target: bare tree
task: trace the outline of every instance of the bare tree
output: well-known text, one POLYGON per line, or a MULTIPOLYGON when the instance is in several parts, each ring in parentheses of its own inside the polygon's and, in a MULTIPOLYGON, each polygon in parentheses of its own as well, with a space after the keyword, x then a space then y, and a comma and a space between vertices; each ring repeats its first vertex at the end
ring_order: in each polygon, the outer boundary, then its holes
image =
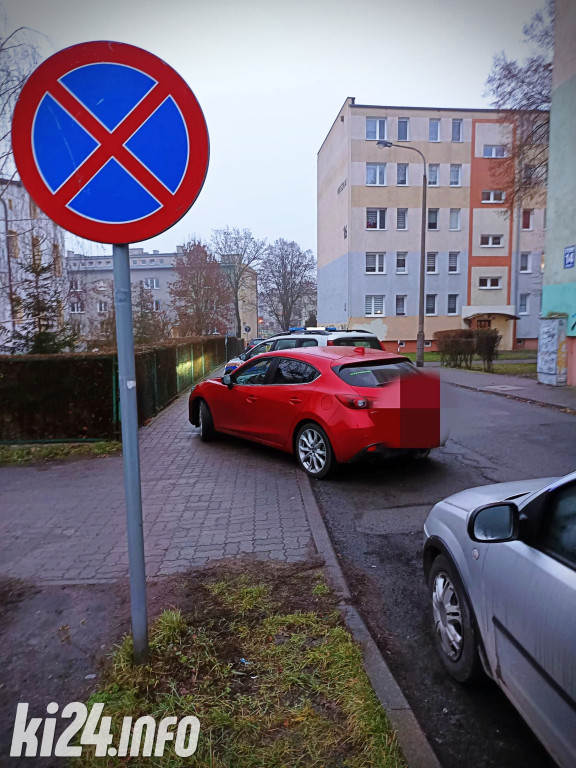
POLYGON ((265 254, 267 245, 265 240, 259 240, 254 237, 249 229, 227 228, 213 230, 211 241, 211 248, 214 255, 218 258, 227 278, 232 294, 236 326, 236 334, 240 339, 242 335, 242 329, 240 313, 240 300, 243 289, 248 281, 252 269, 257 267, 265 254))
MULTIPOLYGON (((0 178, 9 179, 15 178, 16 170, 13 160, 11 140, 11 123, 15 105, 21 90, 27 78, 39 63, 40 57, 38 50, 38 34, 25 27, 21 27, 9 32, 7 28, 6 15, 1 11, 0 16, 0 178)), ((6 186, 1 186, 0 191, 0 196, 4 193, 6 186)))
POLYGON ((228 279, 219 262, 200 241, 193 240, 184 245, 183 252, 176 255, 173 266, 177 279, 170 284, 171 304, 177 317, 181 335, 204 335, 212 333, 225 333, 227 326, 227 317, 232 299, 232 292, 228 279))
POLYGON ((492 98, 492 106, 502 113, 501 122, 515 125, 515 130, 509 142, 508 153, 515 162, 516 170, 515 174, 506 164, 496 163, 503 171, 503 183, 511 207, 515 201, 530 197, 540 202, 545 195, 547 175, 549 119, 552 83, 552 64, 554 37, 554 0, 548 0, 545 9, 537 12, 523 29, 525 42, 533 47, 533 53, 523 62, 509 59, 503 51, 494 57, 492 69, 486 82, 487 92, 492 98))
POLYGON ((311 250, 303 251, 297 243, 278 238, 267 250, 260 269, 259 280, 261 301, 283 330, 287 330, 292 325, 296 308, 305 300, 312 297, 315 291, 316 281, 316 262, 311 250))

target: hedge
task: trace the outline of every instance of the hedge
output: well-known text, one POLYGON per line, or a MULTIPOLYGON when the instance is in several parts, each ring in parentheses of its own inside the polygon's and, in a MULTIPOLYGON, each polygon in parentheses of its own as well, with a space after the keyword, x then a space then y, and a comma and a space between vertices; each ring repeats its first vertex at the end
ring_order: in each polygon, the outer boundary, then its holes
MULTIPOLYGON (((0 443, 43 441, 118 439, 121 429, 118 384, 117 357, 114 351, 98 353, 0 356, 0 443)), ((137 350, 135 357, 139 424, 144 423, 201 377, 241 351, 244 342, 237 338, 210 337, 181 340, 137 350)))

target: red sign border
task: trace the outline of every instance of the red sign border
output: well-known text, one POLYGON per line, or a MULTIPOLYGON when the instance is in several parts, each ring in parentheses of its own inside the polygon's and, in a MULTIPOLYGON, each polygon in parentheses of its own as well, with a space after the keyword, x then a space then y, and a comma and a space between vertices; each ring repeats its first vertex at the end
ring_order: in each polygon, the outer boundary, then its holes
MULTIPOLYGON (((203 112, 194 94, 182 77, 159 57, 138 47, 122 43, 102 41, 78 44, 58 52, 37 67, 23 87, 15 108, 12 124, 12 139, 15 162, 21 179, 29 194, 46 215, 66 230, 85 239, 103 243, 124 244, 142 241, 153 237, 165 231, 181 219, 193 204, 201 191, 206 177, 209 159, 209 140, 207 127, 203 112), (188 131, 189 155, 185 174, 169 205, 136 222, 117 224, 93 221, 74 212, 54 199, 55 195, 44 182, 36 164, 32 142, 32 131, 34 119, 41 100, 48 91, 48 85, 55 82, 68 72, 84 65, 103 62, 128 65, 145 73, 166 87, 181 112, 188 131)), ((79 184, 79 190, 84 185, 85 181, 79 184)))

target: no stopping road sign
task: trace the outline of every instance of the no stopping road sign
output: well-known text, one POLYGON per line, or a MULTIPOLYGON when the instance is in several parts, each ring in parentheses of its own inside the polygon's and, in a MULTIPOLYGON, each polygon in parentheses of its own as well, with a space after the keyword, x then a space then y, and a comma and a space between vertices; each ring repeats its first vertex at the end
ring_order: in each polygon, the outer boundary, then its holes
POLYGON ((12 139, 16 164, 25 187, 42 210, 63 228, 86 239, 117 244, 134 242, 150 238, 169 228, 187 212, 201 190, 207 171, 209 152, 208 132, 202 111, 193 93, 179 74, 153 54, 133 46, 114 42, 90 42, 71 47, 55 54, 36 69, 25 84, 15 108, 12 129, 12 139))

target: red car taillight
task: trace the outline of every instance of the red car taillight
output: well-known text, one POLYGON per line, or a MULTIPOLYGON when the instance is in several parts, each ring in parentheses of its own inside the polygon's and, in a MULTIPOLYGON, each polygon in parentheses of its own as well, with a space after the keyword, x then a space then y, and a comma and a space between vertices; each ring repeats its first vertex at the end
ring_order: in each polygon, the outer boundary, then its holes
POLYGON ((327 340, 327 346, 333 346, 334 344, 334 340, 327 340))
POLYGON ((338 401, 347 407, 355 409, 365 409, 369 407, 369 402, 366 398, 356 397, 345 395, 336 395, 338 401))

